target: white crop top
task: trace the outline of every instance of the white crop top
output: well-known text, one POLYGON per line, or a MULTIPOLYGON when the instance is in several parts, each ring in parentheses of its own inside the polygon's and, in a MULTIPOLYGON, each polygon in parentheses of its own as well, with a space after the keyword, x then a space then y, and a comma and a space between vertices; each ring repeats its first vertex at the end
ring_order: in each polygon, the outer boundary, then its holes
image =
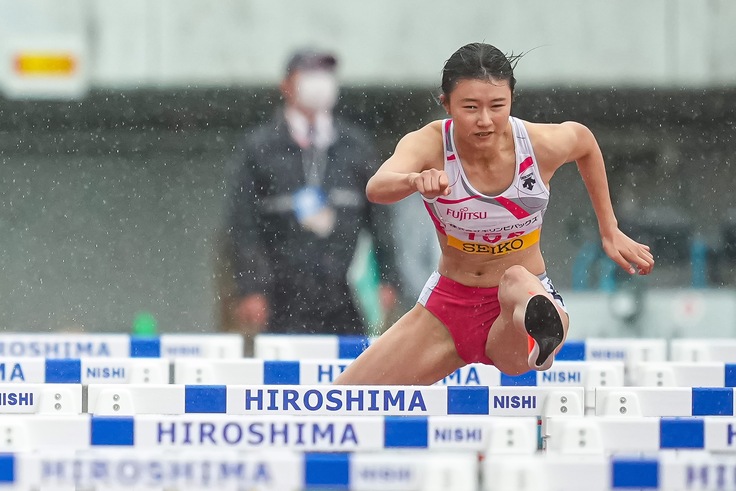
POLYGON ((465 174, 454 143, 454 126, 451 119, 443 120, 444 168, 450 182, 450 194, 431 200, 424 199, 425 205, 437 229, 448 237, 448 245, 468 253, 492 255, 501 255, 524 249, 538 242, 544 214, 549 200, 549 191, 543 183, 528 134, 522 120, 510 117, 515 146, 516 168, 515 176, 510 186, 503 192, 495 196, 484 195, 473 188, 465 174))

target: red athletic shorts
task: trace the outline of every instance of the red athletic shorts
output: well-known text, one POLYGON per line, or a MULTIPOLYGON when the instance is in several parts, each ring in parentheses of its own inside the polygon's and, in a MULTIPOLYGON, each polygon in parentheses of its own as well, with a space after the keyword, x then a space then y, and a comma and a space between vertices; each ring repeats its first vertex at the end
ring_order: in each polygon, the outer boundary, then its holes
MULTIPOLYGON (((492 365, 493 361, 486 356, 485 351, 488 334, 493 323, 500 314, 500 305, 498 299, 498 287, 469 287, 434 272, 430 277, 420 295, 418 302, 428 310, 444 324, 452 336, 458 355, 467 363, 482 363, 492 365)), ((543 274, 538 277, 547 290, 564 310, 564 303, 547 276, 543 274)))

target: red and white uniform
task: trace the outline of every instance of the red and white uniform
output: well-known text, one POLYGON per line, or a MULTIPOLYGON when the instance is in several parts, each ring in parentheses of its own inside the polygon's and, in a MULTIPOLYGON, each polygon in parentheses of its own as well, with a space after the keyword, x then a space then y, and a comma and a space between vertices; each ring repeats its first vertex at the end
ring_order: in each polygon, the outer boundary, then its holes
POLYGON ((549 200, 549 192, 542 180, 527 131, 522 121, 514 117, 510 117, 515 146, 516 164, 514 179, 506 190, 495 196, 484 195, 475 189, 465 175, 454 141, 452 119, 443 120, 444 167, 449 179, 450 195, 430 200, 425 199, 425 205, 437 229, 448 237, 448 245, 468 253, 479 254, 500 255, 524 249, 538 242, 544 214, 549 200))

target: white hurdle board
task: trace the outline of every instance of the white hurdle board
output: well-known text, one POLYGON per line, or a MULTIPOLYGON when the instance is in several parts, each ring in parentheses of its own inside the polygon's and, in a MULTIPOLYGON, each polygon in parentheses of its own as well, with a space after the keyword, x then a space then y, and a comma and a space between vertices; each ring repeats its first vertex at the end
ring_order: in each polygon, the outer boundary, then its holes
POLYGON ((719 416, 705 417, 630 417, 608 416, 588 416, 583 418, 555 417, 547 418, 544 437, 547 452, 578 454, 644 453, 665 450, 702 450, 721 453, 736 453, 736 418, 719 416))
POLYGON ((0 357, 82 358, 91 357, 140 357, 145 358, 158 357, 167 358, 190 357, 223 358, 241 358, 244 354, 244 340, 241 335, 233 333, 183 334, 162 334, 158 336, 136 336, 124 334, 61 333, 49 334, 26 334, 4 333, 0 335, 0 357))
MULTIPOLYGON (((326 359, 354 359, 376 339, 364 336, 277 334, 258 334, 254 341, 254 357, 262 359, 277 360, 326 359)), ((666 361, 668 348, 666 340, 654 338, 590 338, 585 340, 568 339, 555 358, 560 361, 622 361, 626 363, 644 361, 666 361)))
POLYGON ((170 381, 170 363, 168 359, 160 358, 120 358, 104 357, 73 359, 49 359, 34 357, 0 357, 0 382, 21 384, 34 383, 69 383, 87 385, 91 383, 105 383, 110 384, 123 383, 151 383, 164 384, 170 381))
POLYGON ((353 359, 358 357, 370 344, 375 338, 357 335, 301 334, 277 334, 263 333, 257 335, 254 340, 254 357, 259 359, 278 360, 327 359, 353 359))
MULTIPOLYGON (((265 360, 259 359, 217 360, 189 358, 181 358, 174 361, 174 383, 180 384, 271 385, 307 385, 330 384, 345 370, 352 360, 344 359, 265 360)), ((586 409, 594 408, 594 388, 601 386, 622 386, 624 382, 624 366, 622 361, 556 361, 548 371, 531 371, 519 376, 508 376, 499 371, 495 366, 479 364, 469 364, 434 384, 444 386, 491 386, 585 387, 586 409)))
POLYGON ((584 387, 542 387, 392 386, 256 385, 180 385, 135 384, 123 385, 90 384, 87 391, 88 413, 99 415, 221 413, 228 414, 361 415, 401 415, 424 416, 455 415, 542 416, 554 414, 584 414, 584 387))
POLYGON ((0 481, 3 490, 24 491, 37 489, 107 491, 121 489, 182 491, 217 490, 234 491, 249 489, 271 491, 322 489, 365 491, 379 489, 411 491, 444 491, 451 488, 455 491, 477 491, 478 464, 476 455, 471 453, 440 453, 436 454, 397 452, 338 454, 288 452, 252 453, 216 452, 205 455, 182 452, 173 453, 128 451, 104 452, 95 451, 75 454, 65 453, 14 454, 0 455, 0 481))
POLYGON ((732 456, 721 456, 706 452, 659 452, 651 456, 557 455, 511 456, 485 460, 483 464, 483 491, 616 491, 620 490, 675 491, 704 491, 731 490, 736 488, 736 459, 732 456))
POLYGON ((83 409, 82 398, 82 386, 78 384, 7 384, 0 384, 0 415, 19 414, 81 414, 83 409))
POLYGON ((0 419, 0 452, 38 451, 59 449, 73 451, 95 448, 120 448, 216 451, 220 450, 263 451, 283 449, 336 452, 396 450, 469 451, 492 454, 533 453, 538 449, 536 417, 451 416, 408 417, 402 416, 234 416, 219 414, 110 416, 82 414, 73 416, 27 415, 12 415, 0 419))
POLYGON ((556 361, 620 361, 624 363, 624 381, 627 385, 631 385, 629 376, 630 366, 635 363, 653 361, 667 361, 667 340, 654 338, 589 338, 584 340, 567 340, 555 358, 556 361))
POLYGON ((626 363, 648 361, 665 361, 667 357, 667 343, 665 339, 651 338, 588 338, 584 340, 567 339, 560 351, 556 356, 556 360, 583 361, 622 361, 626 363))
POLYGON ((736 363, 736 339, 730 339, 728 338, 720 339, 679 338, 670 341, 670 361, 693 362, 713 362, 736 363))
POLYGON ((595 395, 595 414, 601 416, 734 416, 734 389, 729 387, 632 387, 604 388, 596 388, 595 395))
POLYGON ((736 364, 704 361, 698 362, 684 362, 669 361, 665 362, 645 362, 632 365, 630 372, 631 386, 668 386, 691 387, 736 387, 736 364))

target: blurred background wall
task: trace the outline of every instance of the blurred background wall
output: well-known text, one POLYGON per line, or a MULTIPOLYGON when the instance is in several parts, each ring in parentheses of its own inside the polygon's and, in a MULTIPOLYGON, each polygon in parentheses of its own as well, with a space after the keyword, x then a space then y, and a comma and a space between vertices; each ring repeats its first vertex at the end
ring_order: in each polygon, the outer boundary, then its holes
POLYGON ((434 0, 343 2, 336 0, 125 0, 0 0, 0 327, 25 330, 86 329, 96 331, 128 330, 140 312, 154 314, 162 331, 212 331, 226 323, 229 282, 221 236, 228 161, 233 147, 249 126, 267 119, 279 102, 277 87, 290 51, 306 45, 332 49, 340 59, 341 113, 369 128, 386 158, 401 135, 443 115, 436 101, 442 64, 457 47, 472 41, 487 41, 510 53, 526 53, 517 66, 517 96, 512 114, 524 119, 555 122, 574 118, 595 131, 607 160, 614 205, 625 230, 653 246, 659 262, 652 277, 624 279, 598 254, 596 224, 575 166, 564 167, 552 182, 553 202, 545 219, 544 249, 551 275, 581 322, 579 334, 687 335, 735 334, 736 216, 733 198, 736 110, 736 3, 729 0, 618 0, 519 0, 442 2, 434 0))

